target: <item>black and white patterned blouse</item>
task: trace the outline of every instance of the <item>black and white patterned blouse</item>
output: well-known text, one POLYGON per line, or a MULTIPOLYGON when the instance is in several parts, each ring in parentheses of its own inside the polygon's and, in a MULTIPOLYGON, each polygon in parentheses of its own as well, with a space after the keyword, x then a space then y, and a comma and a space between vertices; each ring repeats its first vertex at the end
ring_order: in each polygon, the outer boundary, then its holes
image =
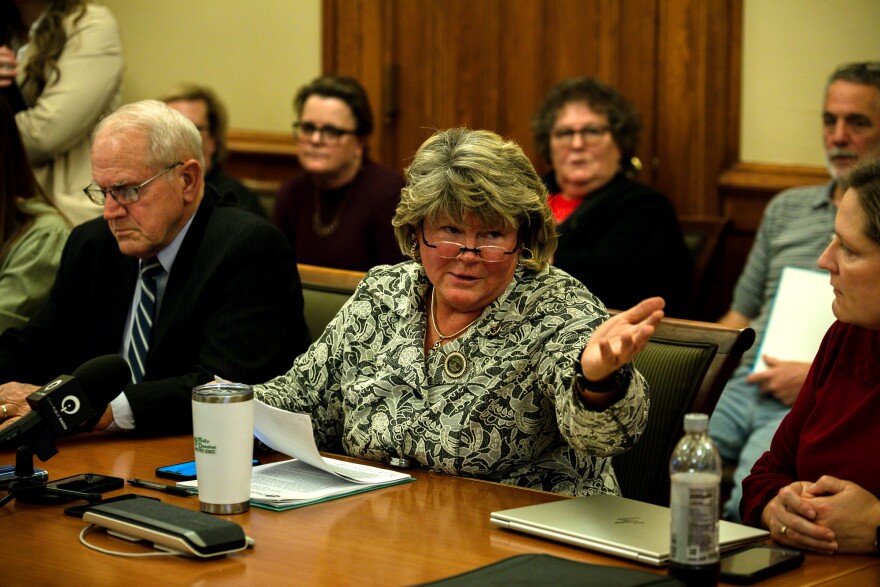
POLYGON ((296 360, 289 372, 255 388, 257 398, 275 407, 311 414, 319 448, 377 461, 403 456, 433 471, 479 478, 570 495, 620 492, 608 457, 631 448, 647 422, 648 398, 644 379, 635 372, 624 397, 603 412, 585 408, 574 386, 574 367, 595 327, 608 317, 604 306, 578 282, 553 266, 536 274, 519 268, 505 291, 484 310, 479 320, 460 337, 425 357, 426 299, 429 283, 420 263, 409 262, 371 269, 354 294, 316 342, 296 360))

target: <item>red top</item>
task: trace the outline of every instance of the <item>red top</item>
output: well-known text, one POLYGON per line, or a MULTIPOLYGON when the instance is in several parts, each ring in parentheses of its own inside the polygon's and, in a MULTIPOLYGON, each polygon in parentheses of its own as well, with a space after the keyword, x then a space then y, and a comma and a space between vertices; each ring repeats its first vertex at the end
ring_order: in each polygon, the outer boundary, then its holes
POLYGON ((583 202, 583 198, 575 199, 574 200, 565 198, 559 193, 554 194, 550 194, 548 200, 548 204, 555 217, 558 225, 566 220, 577 208, 583 202))
POLYGON ((826 334, 805 382, 790 412, 783 420, 773 439, 770 449, 757 461, 750 475, 743 482, 743 496, 740 509, 746 524, 760 526, 763 509, 781 488, 795 481, 816 482, 824 473, 853 482, 880 498, 880 426, 877 421, 880 410, 880 363, 877 350, 880 346, 880 331, 842 323, 836 321, 826 334))

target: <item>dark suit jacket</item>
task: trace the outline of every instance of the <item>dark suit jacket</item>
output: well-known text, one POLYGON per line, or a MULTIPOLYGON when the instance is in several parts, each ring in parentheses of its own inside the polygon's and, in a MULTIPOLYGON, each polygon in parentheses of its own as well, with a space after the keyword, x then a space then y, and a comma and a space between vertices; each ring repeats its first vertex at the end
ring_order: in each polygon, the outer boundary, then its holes
MULTIPOLYGON (((292 252, 283 234, 266 220, 234 207, 216 205, 216 193, 207 191, 174 262, 152 331, 143 384, 130 384, 124 389, 134 413, 137 432, 147 434, 170 434, 191 431, 191 389, 217 376, 245 383, 259 383, 286 371, 308 344, 308 332, 303 317, 302 291, 292 252)), ((138 260, 121 254, 105 220, 99 218, 74 228, 67 243, 49 299, 23 329, 8 329, 0 337, 0 382, 17 381, 42 385, 59 374, 69 374, 87 359, 120 352, 126 319, 131 305, 138 272, 138 260)))
POLYGON ((235 205, 259 215, 265 218, 267 215, 257 196, 237 180, 226 174, 220 166, 215 162, 211 169, 205 176, 205 183, 209 186, 213 188, 220 197, 221 202, 235 205))

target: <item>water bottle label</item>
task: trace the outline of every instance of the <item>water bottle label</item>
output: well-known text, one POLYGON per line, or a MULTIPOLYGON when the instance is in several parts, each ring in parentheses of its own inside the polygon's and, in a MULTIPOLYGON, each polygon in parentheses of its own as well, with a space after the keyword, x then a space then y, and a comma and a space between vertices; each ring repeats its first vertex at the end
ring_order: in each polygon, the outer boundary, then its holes
POLYGON ((719 501, 719 490, 716 477, 712 476, 704 482, 692 478, 697 475, 688 475, 688 481, 676 480, 674 474, 671 489, 671 560, 677 563, 695 565, 710 564, 719 561, 718 538, 718 525, 717 521, 719 501))

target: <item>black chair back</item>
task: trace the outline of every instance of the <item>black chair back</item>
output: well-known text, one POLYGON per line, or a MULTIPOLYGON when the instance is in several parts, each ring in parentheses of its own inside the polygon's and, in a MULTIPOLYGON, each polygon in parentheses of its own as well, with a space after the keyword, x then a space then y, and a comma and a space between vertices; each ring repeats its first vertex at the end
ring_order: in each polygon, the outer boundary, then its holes
POLYGON ((633 362, 648 383, 651 403, 646 428, 634 447, 625 453, 613 457, 612 462, 624 497, 665 506, 669 505, 669 481, 668 464, 675 446, 682 435, 684 414, 694 412, 711 414, 727 381, 738 364, 743 354, 754 343, 755 333, 751 328, 731 328, 711 323, 663 317, 658 325, 653 337, 645 349, 633 362))

